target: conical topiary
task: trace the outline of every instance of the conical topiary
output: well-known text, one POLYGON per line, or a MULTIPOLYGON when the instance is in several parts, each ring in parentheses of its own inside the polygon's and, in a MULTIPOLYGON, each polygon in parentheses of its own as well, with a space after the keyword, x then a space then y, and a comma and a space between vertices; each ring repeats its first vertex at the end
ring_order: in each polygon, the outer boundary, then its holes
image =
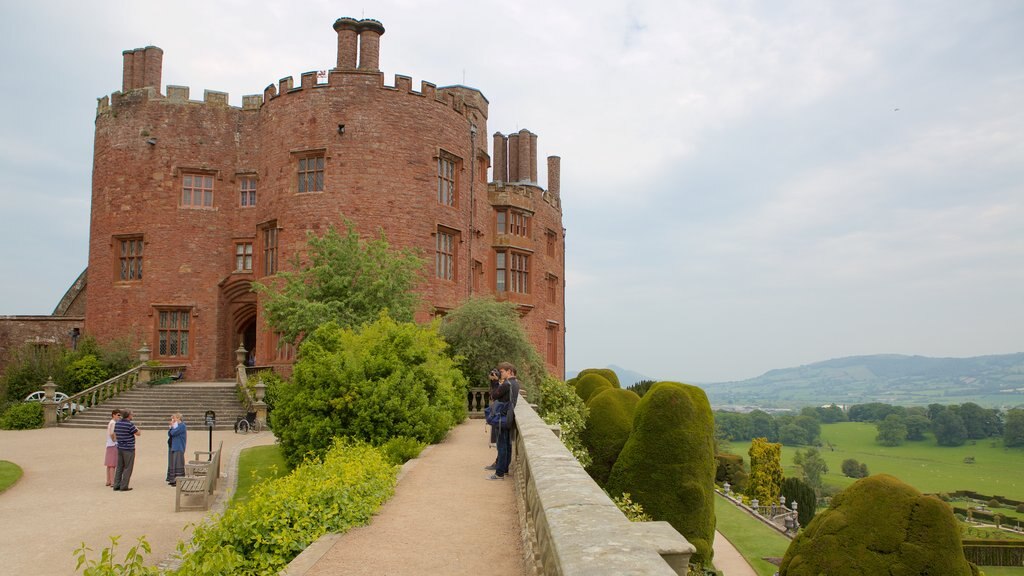
POLYGON ((977 568, 965 559, 958 525, 949 506, 934 496, 924 496, 918 490, 890 475, 879 474, 859 480, 834 497, 830 508, 818 514, 790 545, 780 565, 780 576, 858 576, 871 574, 908 575, 977 576, 977 568))
POLYGON ((598 391, 587 404, 589 411, 586 426, 581 435, 581 440, 593 459, 587 471, 599 485, 604 486, 614 463, 631 433, 635 409, 640 397, 632 391, 616 388, 609 388, 598 391))
POLYGON ((584 402, 588 402, 590 398, 598 392, 607 389, 614 388, 610 382, 602 376, 595 374, 590 374, 579 377, 577 381, 575 389, 577 394, 582 398, 584 402))
POLYGON ((674 382, 660 382, 652 387, 637 404, 632 432, 613 466, 606 487, 610 494, 630 493, 633 501, 640 503, 646 512, 658 520, 668 521, 697 548, 692 562, 710 565, 715 526, 714 495, 715 456, 713 416, 705 393, 700 388, 674 382))

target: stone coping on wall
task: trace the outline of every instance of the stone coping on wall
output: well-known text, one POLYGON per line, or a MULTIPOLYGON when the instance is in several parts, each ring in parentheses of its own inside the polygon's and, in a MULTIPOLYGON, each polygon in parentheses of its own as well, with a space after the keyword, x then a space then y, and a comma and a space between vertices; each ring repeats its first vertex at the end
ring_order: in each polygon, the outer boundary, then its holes
POLYGON ((524 401, 518 403, 515 411, 517 432, 514 455, 514 473, 526 545, 533 550, 534 565, 538 574, 566 576, 685 575, 690 557, 696 549, 667 522, 630 522, 564 446, 551 428, 544 422, 530 405, 524 401))

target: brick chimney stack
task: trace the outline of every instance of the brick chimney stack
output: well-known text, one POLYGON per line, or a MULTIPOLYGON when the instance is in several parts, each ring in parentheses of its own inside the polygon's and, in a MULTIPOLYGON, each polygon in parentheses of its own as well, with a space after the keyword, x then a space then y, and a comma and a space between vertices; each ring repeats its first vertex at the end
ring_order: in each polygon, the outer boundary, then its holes
POLYGON ((518 176, 516 180, 520 182, 526 181, 530 181, 531 174, 536 174, 536 166, 534 160, 531 155, 531 133, 524 128, 520 130, 518 141, 518 176))
POLYGON ((344 17, 336 20, 333 26, 338 35, 337 62, 337 69, 355 69, 358 55, 358 21, 352 18, 344 17))
POLYGON ((560 197, 560 156, 550 156, 547 158, 548 168, 548 192, 555 197, 560 197))
POLYGON ((520 137, 519 133, 513 133, 507 136, 508 149, 507 147, 508 173, 508 182, 518 182, 520 179, 520 148, 519 143, 520 137))
POLYGON ((493 137, 493 147, 494 155, 493 174, 492 181, 501 182, 508 182, 508 168, 506 155, 507 143, 505 136, 501 132, 496 132, 493 137))
POLYGON ((154 46, 123 51, 123 63, 122 92, 126 92, 147 87, 155 88, 158 92, 161 84, 163 50, 154 46))
POLYGON ((359 37, 360 43, 359 70, 370 70, 375 71, 379 70, 380 37, 385 31, 383 25, 378 21, 370 19, 364 19, 359 22, 359 37))

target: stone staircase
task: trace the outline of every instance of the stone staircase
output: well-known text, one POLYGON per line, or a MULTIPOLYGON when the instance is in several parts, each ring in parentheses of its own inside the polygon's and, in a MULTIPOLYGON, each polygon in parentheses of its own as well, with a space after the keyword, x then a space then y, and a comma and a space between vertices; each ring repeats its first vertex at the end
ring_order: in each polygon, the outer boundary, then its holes
POLYGON ((109 421, 111 409, 130 409, 133 413, 133 420, 141 430, 166 429, 171 413, 181 412, 185 423, 192 430, 206 429, 205 412, 212 409, 216 414, 216 430, 231 430, 238 418, 245 415, 245 409, 238 399, 235 381, 215 382, 191 382, 185 381, 153 386, 140 384, 116 397, 76 414, 59 424, 63 428, 105 428, 109 421))

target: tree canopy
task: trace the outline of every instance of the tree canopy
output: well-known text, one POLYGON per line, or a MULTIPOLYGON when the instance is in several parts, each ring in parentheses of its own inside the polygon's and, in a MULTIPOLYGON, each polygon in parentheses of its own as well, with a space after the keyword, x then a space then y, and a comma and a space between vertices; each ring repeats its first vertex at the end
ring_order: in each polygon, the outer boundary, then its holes
POLYGON ((342 327, 355 327, 375 321, 382 310, 386 310, 391 317, 402 322, 410 322, 420 299, 415 291, 424 262, 412 249, 392 250, 382 231, 376 239, 362 240, 351 222, 346 221, 347 232, 342 235, 332 227, 321 237, 307 232, 307 263, 295 257, 292 262, 293 271, 280 271, 266 283, 253 282, 253 289, 267 298, 264 308, 268 324, 288 341, 295 343, 305 334, 310 334, 319 326, 331 321, 342 327))

